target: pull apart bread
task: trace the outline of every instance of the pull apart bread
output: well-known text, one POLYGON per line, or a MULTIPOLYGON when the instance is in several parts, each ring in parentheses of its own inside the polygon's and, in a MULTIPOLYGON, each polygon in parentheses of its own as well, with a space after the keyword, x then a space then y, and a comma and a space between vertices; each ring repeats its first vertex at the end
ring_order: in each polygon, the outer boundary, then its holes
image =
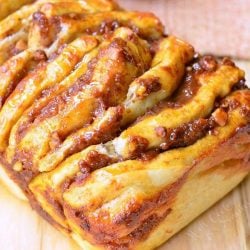
POLYGON ((235 187, 250 172, 250 91, 244 81, 244 73, 228 58, 221 59, 197 54, 189 44, 171 35, 166 36, 161 22, 151 13, 125 11, 111 0, 64 0, 12 1, 0 0, 1 11, 0 36, 0 168, 2 180, 17 196, 30 202, 33 208, 58 229, 74 238, 83 249, 154 249, 173 235, 235 187))

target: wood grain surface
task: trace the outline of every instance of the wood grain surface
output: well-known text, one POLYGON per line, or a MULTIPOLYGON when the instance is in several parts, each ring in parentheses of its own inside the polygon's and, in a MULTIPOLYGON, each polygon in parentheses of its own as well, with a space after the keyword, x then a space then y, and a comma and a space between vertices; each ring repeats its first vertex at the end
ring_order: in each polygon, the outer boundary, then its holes
MULTIPOLYGON (((163 19, 167 26, 168 32, 174 33, 190 41, 200 51, 220 55, 229 54, 237 57, 250 59, 250 0, 231 0, 227 1, 221 0, 218 1, 214 0, 209 1, 197 0, 143 0, 120 0, 123 6, 133 9, 141 9, 153 11, 163 19), (229 26, 224 28, 221 22, 226 22, 229 26), (238 21, 239 13, 242 18, 238 21)), ((162 246, 160 250, 250 250, 250 175, 242 184, 214 206, 162 246)), ((27 203, 18 200, 14 197, 0 184, 0 250, 79 250, 79 248, 69 239, 57 231, 34 212, 27 203)), ((238 62, 238 64, 248 72, 247 77, 250 83, 250 62, 246 62, 238 62)))

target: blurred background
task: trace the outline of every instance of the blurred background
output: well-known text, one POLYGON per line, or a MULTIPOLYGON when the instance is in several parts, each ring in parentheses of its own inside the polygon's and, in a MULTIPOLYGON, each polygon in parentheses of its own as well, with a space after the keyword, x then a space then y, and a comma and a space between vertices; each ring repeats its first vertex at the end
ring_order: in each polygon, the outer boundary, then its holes
POLYGON ((211 54, 219 56, 230 56, 240 61, 239 63, 248 73, 247 78, 250 80, 250 0, 119 0, 120 5, 127 9, 153 12, 161 19, 165 26, 167 34, 173 34, 191 43, 198 52, 205 54, 211 54))
POLYGON ((167 0, 119 0, 119 3, 126 8, 136 10, 134 9, 154 12, 163 22, 166 28, 166 32, 170 34, 174 34, 190 42, 197 49, 202 52, 223 55, 228 55, 243 59, 250 59, 250 0, 167 0))

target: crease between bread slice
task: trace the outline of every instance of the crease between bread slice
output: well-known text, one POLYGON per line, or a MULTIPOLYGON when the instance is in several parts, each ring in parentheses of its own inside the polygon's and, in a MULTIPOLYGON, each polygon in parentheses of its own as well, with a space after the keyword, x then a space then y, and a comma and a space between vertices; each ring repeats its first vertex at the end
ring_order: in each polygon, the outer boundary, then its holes
MULTIPOLYGON (((137 237, 144 237, 143 233, 152 233, 160 224, 166 212, 166 218, 175 212, 176 205, 179 210, 178 195, 185 189, 185 184, 190 185, 197 174, 202 180, 203 176, 214 174, 214 181, 219 187, 217 178, 221 181, 234 178, 234 173, 238 168, 240 178, 236 177, 236 183, 248 173, 250 165, 248 161, 250 145, 250 138, 245 135, 249 133, 249 119, 241 108, 237 108, 228 112, 228 124, 216 129, 216 134, 209 134, 191 146, 184 148, 171 150, 160 154, 153 160, 146 162, 136 160, 126 161, 103 168, 92 173, 86 182, 73 184, 64 194, 64 211, 68 220, 70 227, 84 238, 97 244, 102 244, 104 249, 106 244, 123 245, 132 249, 142 249, 141 245, 147 246, 146 242, 141 243, 134 235, 138 234, 137 237), (144 224, 156 219, 149 232, 143 230, 144 224), (235 161, 236 170, 229 163, 235 161), (217 169, 217 173, 213 173, 213 168, 217 169), (227 152, 234 152, 234 157, 227 152), (105 190, 109 190, 108 196, 105 190), (134 214, 138 215, 132 219, 134 214), (116 230, 111 230, 113 226, 116 230), (218 150, 220 154, 216 155, 218 150)), ((249 91, 241 91, 227 98, 225 102, 231 103, 239 99, 249 107, 249 91)), ((189 201, 196 198, 195 193, 187 194, 182 199, 189 201)), ((156 242, 150 242, 150 249, 163 243, 156 238, 156 242)), ((214 197, 208 199, 209 206, 214 202, 214 197)), ((174 224, 167 225, 174 228, 174 224)), ((178 214, 184 211, 178 210, 178 214)), ((170 231, 169 236, 174 233, 170 231)))
MULTIPOLYGON (((48 204, 45 206, 50 212, 52 211, 54 217, 59 219, 61 222, 64 221, 62 213, 55 208, 57 208, 56 204, 62 202, 62 197, 63 187, 66 186, 79 176, 79 179, 86 177, 88 177, 88 168, 84 173, 85 165, 87 167, 90 160, 90 172, 91 170, 91 166, 99 168, 101 164, 116 162, 121 160, 120 155, 117 154, 111 143, 118 139, 116 139, 105 144, 95 145, 89 147, 84 150, 69 157, 61 164, 52 171, 46 174, 43 174, 37 177, 32 183, 39 183, 33 191, 41 203, 48 204), (104 157, 104 161, 100 163, 100 158, 104 157)), ((215 82, 219 80, 220 81, 225 71, 221 71, 219 66, 218 71, 207 74, 207 71, 196 76, 201 79, 206 78, 211 79, 198 89, 201 91, 204 89, 214 95, 215 95, 212 100, 215 100, 216 93, 212 87, 215 87, 215 82)), ((225 90, 228 92, 230 91, 229 86, 237 83, 242 77, 242 72, 234 67, 221 66, 225 70, 234 71, 237 78, 227 79, 227 85, 224 86, 220 85, 216 85, 219 88, 216 88, 218 92, 225 90)), ((188 105, 200 94, 197 93, 190 102, 185 105, 188 105)), ((138 125, 136 124, 128 128, 128 129, 138 125)), ((172 113, 176 111, 176 109, 172 109, 172 113)), ((150 128, 152 125, 146 125, 150 128)), ((127 156, 125 156, 123 160, 125 160, 127 156)), ((214 105, 212 101, 211 105, 214 105)), ((141 123, 143 123, 142 119, 141 123)))
MULTIPOLYGON (((55 36, 59 39, 60 35, 56 33, 58 28, 65 31, 68 29, 55 21, 55 18, 59 18, 64 15, 81 13, 82 14, 87 14, 104 11, 110 11, 118 9, 118 5, 111 1, 84 1, 86 0, 77 1, 65 0, 67 1, 53 0, 48 1, 44 0, 37 0, 32 4, 24 6, 0 22, 0 65, 10 58, 12 54, 13 47, 17 47, 17 50, 21 51, 25 48, 38 49, 45 49, 48 55, 50 55, 58 50, 59 47, 59 43, 54 44, 44 44, 55 36), (52 38, 48 37, 52 35, 52 38), (53 47, 50 49, 50 45, 53 47)), ((77 37, 73 37, 69 43, 77 37)), ((9 0, 7 4, 5 5, 10 5, 9 0)), ((64 43, 60 45, 64 44, 66 41, 64 38, 64 43)))
MULTIPOLYGON (((130 126, 118 137, 113 140, 103 144, 92 146, 68 159, 72 159, 72 166, 75 165, 77 170, 79 161, 73 161, 78 158, 82 160, 86 159, 86 158, 91 151, 99 152, 105 155, 109 158, 115 161, 127 159, 134 157, 133 154, 138 149, 137 147, 143 146, 143 150, 147 150, 153 148, 148 141, 152 137, 153 137, 152 141, 158 142, 153 147, 159 147, 162 142, 163 138, 157 135, 155 129, 161 125, 156 123, 159 118, 162 122, 162 126, 166 127, 166 129, 182 125, 187 122, 193 121, 198 118, 206 117, 211 111, 214 105, 215 99, 221 95, 221 98, 230 92, 232 86, 238 82, 244 76, 242 71, 234 67, 221 64, 215 72, 204 72, 197 75, 197 82, 201 82, 201 85, 196 93, 188 103, 179 108, 167 108, 162 110, 158 114, 146 117, 134 125, 130 126), (133 130, 137 130, 136 139, 139 138, 140 140, 131 140, 128 134, 127 141, 128 142, 135 145, 127 145, 124 143, 119 144, 120 140, 123 140, 123 135, 133 130), (147 130, 154 130, 150 133, 146 133, 144 138, 145 140, 141 140, 140 133, 147 130), (191 105, 196 107, 189 112, 183 113, 183 110, 188 109, 191 105), (125 153, 121 152, 121 146, 126 149, 125 153), (230 74, 232 78, 225 78, 223 77, 230 74), (170 119, 172 114, 177 119, 170 119), (139 141, 146 141, 146 146, 139 141), (178 120, 177 117, 188 120, 178 120), (164 112, 169 112, 169 114, 165 116, 164 112), (204 96, 209 96, 209 98, 204 98, 204 96), (125 154, 128 150, 130 154, 125 154), (203 109, 207 106, 207 110, 203 109), (155 121, 156 125, 153 125, 155 121), (170 123, 176 123, 173 125, 170 123)), ((134 136, 131 133, 131 138, 134 136)))
POLYGON ((51 170, 71 153, 76 147, 78 151, 89 145, 86 139, 87 135, 92 133, 92 137, 97 137, 94 144, 101 142, 108 132, 103 132, 105 129, 115 133, 119 129, 134 121, 139 115, 143 115, 147 109, 151 108, 160 101, 170 96, 178 86, 184 73, 185 65, 192 59, 194 52, 191 46, 173 37, 169 37, 162 41, 156 54, 152 62, 152 68, 141 76, 133 81, 130 85, 128 90, 127 97, 121 104, 121 106, 109 108, 101 117, 95 120, 93 124, 82 129, 71 135, 64 141, 60 147, 47 154, 39 163, 39 172, 47 171, 51 170), (147 88, 152 85, 156 85, 155 89, 149 90, 147 88), (118 120, 119 113, 122 107, 121 115, 118 120), (114 119, 117 121, 114 126, 114 119))
POLYGON ((67 46, 57 58, 53 61, 47 64, 43 64, 38 68, 34 71, 30 73, 20 82, 12 93, 10 97, 5 102, 0 112, 0 150, 2 151, 6 145, 6 140, 10 132, 11 126, 19 119, 22 114, 33 102, 41 93, 45 89, 64 79, 71 71, 74 67, 80 60, 83 55, 90 49, 96 46, 96 40, 93 38, 86 39, 83 37, 77 39, 67 46))
POLYGON ((4 19, 4 18, 12 13, 18 9, 22 6, 26 4, 33 2, 33 0, 2 0, 0 1, 1 11, 0 16, 0 20, 4 19))
MULTIPOLYGON (((35 121, 29 126, 25 134, 15 149, 18 152, 30 152, 29 161, 33 161, 34 168, 42 156, 47 154, 51 147, 53 148, 54 136, 62 137, 92 121, 94 112, 98 111, 100 104, 108 106, 116 105, 124 99, 127 92, 128 87, 130 83, 136 76, 149 67, 149 62, 151 58, 149 50, 141 50, 143 42, 130 30, 126 28, 119 28, 114 34, 110 42, 107 40, 100 50, 96 58, 90 63, 90 67, 95 67, 93 72, 89 69, 85 75, 69 89, 61 95, 62 100, 57 97, 49 102, 48 104, 37 117, 35 121), (46 110, 47 106, 49 109, 54 108, 54 112, 50 113, 46 110), (91 79, 87 79, 90 73, 91 79), (76 118, 81 116, 81 119, 76 118), (106 65, 104 69, 103 65, 106 65), (32 153, 30 150, 32 147, 32 153)), ((22 154, 21 157, 16 159, 26 163, 22 154)))

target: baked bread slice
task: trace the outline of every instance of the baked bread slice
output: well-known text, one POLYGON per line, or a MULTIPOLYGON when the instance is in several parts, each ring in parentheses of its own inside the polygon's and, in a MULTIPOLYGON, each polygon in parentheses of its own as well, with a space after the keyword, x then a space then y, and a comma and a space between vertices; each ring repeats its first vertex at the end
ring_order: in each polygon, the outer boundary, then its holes
POLYGON ((8 14, 14 12, 0 22, 0 177, 18 197, 29 201, 33 208, 58 229, 71 236, 85 249, 154 249, 173 235, 235 187, 250 172, 250 91, 244 82, 244 73, 228 58, 220 59, 210 56, 197 54, 191 45, 171 35, 165 35, 162 24, 153 14, 125 11, 112 1, 107 0, 51 1, 39 0, 29 5, 25 5, 15 12, 10 2, 8 14))

